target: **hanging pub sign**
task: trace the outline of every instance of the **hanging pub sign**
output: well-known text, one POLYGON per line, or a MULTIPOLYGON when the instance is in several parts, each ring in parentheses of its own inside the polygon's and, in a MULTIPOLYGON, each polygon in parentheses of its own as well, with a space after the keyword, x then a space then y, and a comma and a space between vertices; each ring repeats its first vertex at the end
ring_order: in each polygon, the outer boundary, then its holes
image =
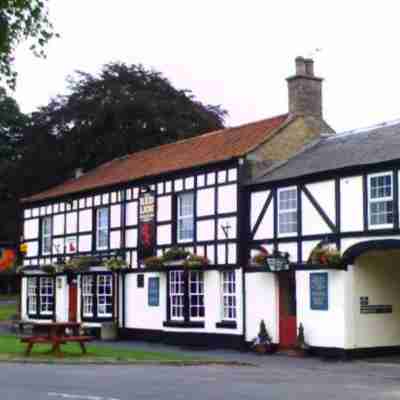
POLYGON ((271 255, 267 255, 266 257, 266 261, 269 268, 271 272, 289 271, 290 267, 289 258, 289 254, 287 253, 282 252, 278 251, 276 251, 271 255))
POLYGON ((153 256, 155 253, 155 193, 148 188, 141 188, 140 192, 139 203, 139 259, 141 263, 145 258, 153 256))

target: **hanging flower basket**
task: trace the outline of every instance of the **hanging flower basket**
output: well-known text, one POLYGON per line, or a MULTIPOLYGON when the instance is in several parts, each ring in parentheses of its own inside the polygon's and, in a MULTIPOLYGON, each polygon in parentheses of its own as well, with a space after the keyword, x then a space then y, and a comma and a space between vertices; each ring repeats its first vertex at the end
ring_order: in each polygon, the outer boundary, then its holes
POLYGON ((336 267, 342 265, 342 258, 340 253, 337 249, 320 243, 313 249, 311 253, 309 258, 308 263, 311 264, 323 265, 329 267, 336 267))
POLYGON ((174 267, 191 268, 200 267, 204 266, 209 265, 209 260, 205 257, 196 255, 189 252, 183 249, 176 248, 172 248, 166 252, 161 256, 155 257, 157 256, 146 258, 144 261, 145 267, 151 268, 168 267, 174 267))

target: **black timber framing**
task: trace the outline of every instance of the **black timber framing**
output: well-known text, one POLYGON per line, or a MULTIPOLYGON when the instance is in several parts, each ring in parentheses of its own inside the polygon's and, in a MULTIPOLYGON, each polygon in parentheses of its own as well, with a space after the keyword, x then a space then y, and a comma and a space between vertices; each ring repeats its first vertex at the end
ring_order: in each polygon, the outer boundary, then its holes
MULTIPOLYGON (((270 192, 265 203, 264 204, 260 213, 253 228, 251 232, 251 238, 255 238, 254 237, 262 221, 269 206, 270 205, 273 198, 273 193, 271 190, 270 192)), ((251 214, 251 209, 250 212, 251 214)))
POLYGON ((328 225, 332 232, 337 232, 337 228, 336 226, 327 215, 325 212, 311 193, 307 188, 305 185, 300 185, 300 189, 305 195, 311 203, 321 217, 327 225, 328 225))

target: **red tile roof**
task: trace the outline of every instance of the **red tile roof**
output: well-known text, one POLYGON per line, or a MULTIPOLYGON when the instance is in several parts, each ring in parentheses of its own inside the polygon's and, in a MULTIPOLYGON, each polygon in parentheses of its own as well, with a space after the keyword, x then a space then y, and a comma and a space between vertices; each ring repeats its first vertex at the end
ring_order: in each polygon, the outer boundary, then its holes
POLYGON ((135 153, 106 163, 86 173, 78 179, 71 179, 58 186, 24 199, 23 202, 37 201, 61 196, 130 181, 136 179, 152 176, 183 169, 236 158, 244 155, 262 142, 288 119, 288 114, 278 116, 237 127, 222 129, 173 143, 159 146, 135 153))

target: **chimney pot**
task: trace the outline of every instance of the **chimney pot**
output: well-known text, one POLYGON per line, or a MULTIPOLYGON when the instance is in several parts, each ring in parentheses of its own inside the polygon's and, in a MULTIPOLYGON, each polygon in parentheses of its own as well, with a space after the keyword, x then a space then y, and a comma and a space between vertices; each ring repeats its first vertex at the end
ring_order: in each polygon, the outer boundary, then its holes
POLYGON ((306 67, 305 60, 304 58, 299 56, 300 57, 296 57, 295 61, 296 65, 296 75, 306 75, 306 67))
POLYGON ((306 75, 310 76, 314 76, 314 63, 313 59, 309 58, 304 60, 305 62, 305 67, 306 75))

